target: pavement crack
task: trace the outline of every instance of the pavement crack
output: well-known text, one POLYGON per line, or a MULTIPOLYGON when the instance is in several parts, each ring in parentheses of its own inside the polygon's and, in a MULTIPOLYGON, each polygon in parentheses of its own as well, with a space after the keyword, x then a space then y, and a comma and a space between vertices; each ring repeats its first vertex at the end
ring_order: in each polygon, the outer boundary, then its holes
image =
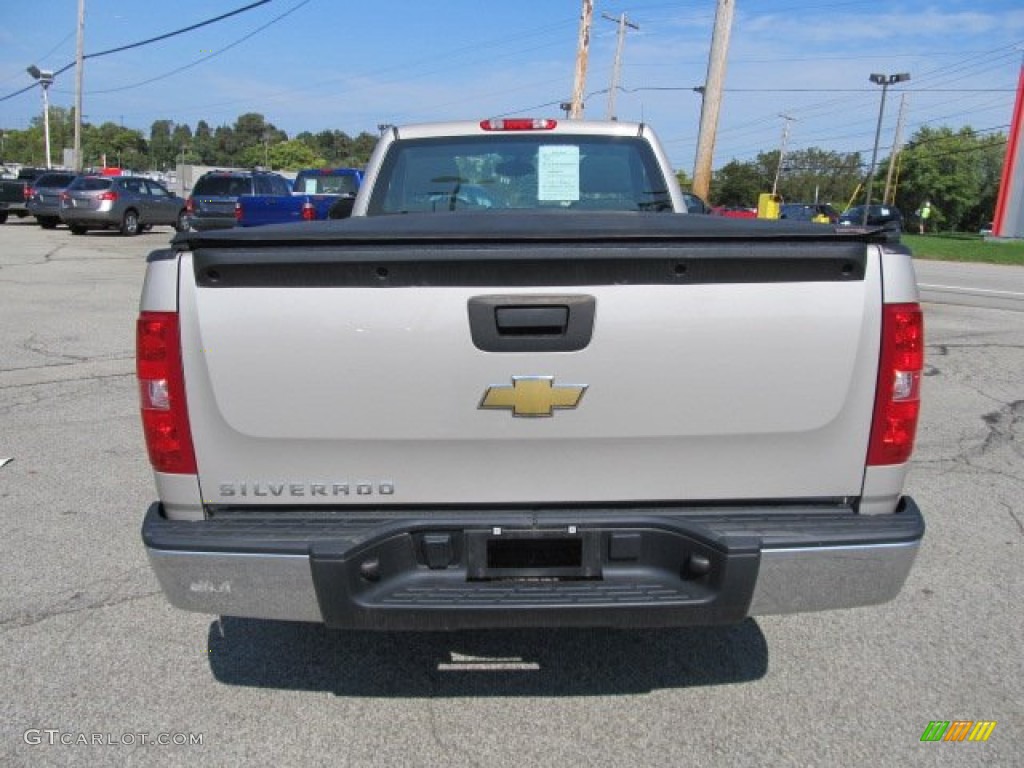
POLYGON ((48 349, 46 344, 37 340, 36 334, 33 334, 18 346, 28 352, 34 353, 50 359, 70 360, 71 364, 87 362, 91 359, 87 356, 75 355, 68 353, 55 352, 48 349))
POLYGON ((1024 524, 1014 511, 1011 505, 1005 502, 1000 502, 1016 525, 1021 536, 1024 536, 1024 524))
POLYGON ((998 410, 983 415, 982 419, 988 427, 988 433, 985 438, 977 453, 982 456, 1007 446, 1013 448, 1016 441, 1016 434, 1024 416, 1024 399, 1006 404, 998 410))
POLYGON ((51 369, 77 365, 83 362, 99 362, 110 361, 135 360, 135 354, 129 355, 115 355, 97 356, 79 359, 72 359, 66 362, 60 362, 4 368, 0 368, 0 373, 5 373, 17 371, 27 371, 51 369))
POLYGON ((50 263, 51 257, 55 255, 65 248, 65 244, 61 244, 49 251, 44 254, 43 257, 45 263, 50 263))
POLYGON ((74 606, 68 604, 79 597, 81 593, 76 593, 59 605, 39 612, 20 612, 0 620, 0 631, 5 632, 12 630, 34 625, 55 617, 85 612, 103 608, 113 607, 148 598, 161 594, 159 589, 140 594, 123 596, 115 599, 105 599, 95 600, 84 605, 74 606))

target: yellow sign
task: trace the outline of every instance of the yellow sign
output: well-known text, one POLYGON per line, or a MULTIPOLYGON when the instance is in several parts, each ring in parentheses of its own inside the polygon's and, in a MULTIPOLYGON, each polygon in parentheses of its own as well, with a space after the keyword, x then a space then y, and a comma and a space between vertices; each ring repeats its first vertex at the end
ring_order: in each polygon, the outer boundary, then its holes
POLYGON ((586 385, 574 385, 554 386, 554 377, 538 376, 512 377, 512 386, 498 385, 488 387, 478 407, 482 409, 502 409, 511 410, 514 417, 551 417, 555 409, 576 409, 587 387, 586 385))

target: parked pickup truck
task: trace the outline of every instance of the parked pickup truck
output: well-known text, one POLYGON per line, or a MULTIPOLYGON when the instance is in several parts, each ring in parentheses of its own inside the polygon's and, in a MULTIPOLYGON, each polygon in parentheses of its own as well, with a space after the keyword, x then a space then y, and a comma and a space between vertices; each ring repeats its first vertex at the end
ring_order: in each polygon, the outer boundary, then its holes
POLYGON ((861 606, 893 599, 910 571, 925 528, 919 509, 902 491, 916 431, 923 355, 922 315, 909 251, 870 230, 846 231, 815 224, 689 216, 668 162, 649 126, 617 122, 511 120, 398 127, 382 136, 348 220, 181 234, 149 258, 137 328, 142 420, 159 498, 146 513, 141 533, 153 569, 169 601, 181 608, 214 614, 318 622, 337 628, 426 629, 532 626, 671 626, 738 622, 748 616, 861 606))
POLYGON ((32 184, 34 180, 47 173, 47 169, 23 168, 18 173, 17 179, 8 179, 0 180, 0 224, 5 223, 8 217, 13 214, 19 218, 23 218, 29 215, 28 203, 33 194, 32 184))
POLYGON ((288 222, 322 220, 330 218, 344 218, 348 215, 362 180, 362 170, 349 168, 326 168, 301 170, 296 177, 291 195, 241 195, 236 202, 235 212, 237 225, 244 227, 288 222))

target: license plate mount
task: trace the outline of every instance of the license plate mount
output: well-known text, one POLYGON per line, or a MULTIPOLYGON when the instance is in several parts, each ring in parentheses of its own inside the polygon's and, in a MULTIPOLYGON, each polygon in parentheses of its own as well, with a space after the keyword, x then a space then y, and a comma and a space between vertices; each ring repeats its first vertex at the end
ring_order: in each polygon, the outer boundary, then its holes
POLYGON ((600 548, 600 534, 596 531, 582 531, 573 528, 551 529, 513 529, 494 528, 487 530, 465 532, 468 578, 476 580, 517 579, 540 579, 567 580, 601 578, 600 548))

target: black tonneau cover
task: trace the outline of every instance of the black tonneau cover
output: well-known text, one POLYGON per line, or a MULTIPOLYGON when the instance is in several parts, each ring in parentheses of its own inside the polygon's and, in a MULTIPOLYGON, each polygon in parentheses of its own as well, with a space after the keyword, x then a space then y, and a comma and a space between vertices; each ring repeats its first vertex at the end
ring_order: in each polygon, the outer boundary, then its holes
POLYGON ((542 211, 485 211, 394 215, 272 225, 259 227, 179 233, 171 242, 176 250, 227 247, 279 247, 288 245, 347 244, 474 242, 552 242, 590 241, 647 242, 691 240, 718 241, 887 242, 892 236, 883 230, 846 227, 782 220, 736 219, 706 215, 659 213, 542 211))

